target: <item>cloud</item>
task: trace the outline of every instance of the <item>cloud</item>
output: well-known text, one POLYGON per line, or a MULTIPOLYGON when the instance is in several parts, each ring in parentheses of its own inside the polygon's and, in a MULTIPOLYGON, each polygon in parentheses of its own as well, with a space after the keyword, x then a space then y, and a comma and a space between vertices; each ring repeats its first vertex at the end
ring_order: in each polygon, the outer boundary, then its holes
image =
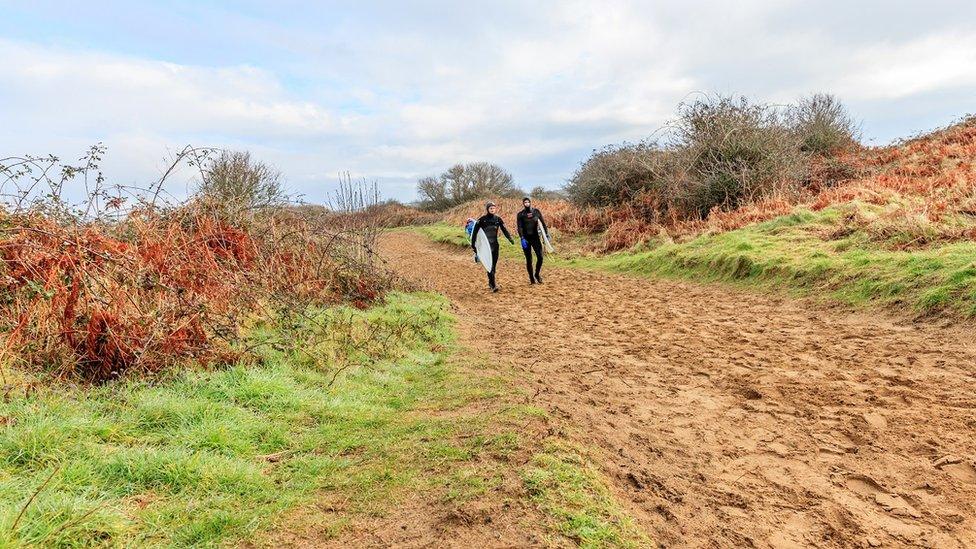
POLYGON ((840 92, 852 98, 865 99, 898 99, 933 91, 976 86, 976 35, 949 33, 928 35, 902 44, 881 44, 865 48, 852 57, 847 76, 839 85, 840 92))
POLYGON ((88 144, 102 140, 109 146, 108 174, 127 183, 157 176, 166 150, 192 144, 247 149, 279 166, 296 190, 322 201, 340 170, 379 178, 391 197, 413 199, 412 181, 464 160, 489 160, 505 166, 526 186, 561 184, 589 152, 606 144, 647 137, 673 116, 676 104, 700 92, 743 93, 758 100, 784 102, 814 91, 835 92, 866 120, 865 132, 884 140, 933 125, 971 108, 966 91, 976 85, 976 40, 969 31, 976 19, 973 3, 939 0, 927 7, 829 1, 816 3, 751 0, 733 3, 698 0, 653 3, 627 0, 464 3, 443 2, 346 4, 292 3, 289 10, 259 3, 233 6, 186 4, 179 10, 165 10, 135 1, 124 8, 95 6, 83 10, 63 2, 47 0, 31 8, 7 7, 0 33, 0 151, 77 154, 88 144), (953 17, 933 17, 933 12, 954 13, 953 17))
POLYGON ((273 136, 300 136, 312 134, 343 134, 355 127, 354 117, 340 115, 318 104, 288 97, 274 76, 266 71, 247 66, 213 68, 192 66, 93 52, 75 52, 0 41, 0 58, 5 60, 0 82, 6 102, 15 102, 17 109, 11 113, 25 129, 36 123, 56 125, 63 131, 112 133, 138 127, 164 133, 198 134, 203 133, 254 133, 273 136))

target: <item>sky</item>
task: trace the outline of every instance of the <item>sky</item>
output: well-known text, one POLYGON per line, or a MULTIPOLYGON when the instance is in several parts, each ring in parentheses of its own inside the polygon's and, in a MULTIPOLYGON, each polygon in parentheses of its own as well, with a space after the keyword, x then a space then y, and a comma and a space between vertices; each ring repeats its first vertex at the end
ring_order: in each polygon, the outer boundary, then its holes
MULTIPOLYGON (((521 188, 559 188, 595 148, 650 137, 673 117, 680 102, 715 94, 744 95, 758 101, 785 104, 815 92, 833 93, 847 105, 869 144, 881 144, 947 124, 976 109, 976 3, 971 0, 887 1, 628 1, 624 0, 347 2, 249 1, 0 1, 0 156, 52 153, 71 160, 97 141, 109 147, 102 165, 110 182, 136 186, 159 177, 168 156, 187 145, 246 150, 281 170, 288 188, 311 202, 327 202, 341 172, 377 181, 384 197, 412 201, 417 178, 437 174, 456 162, 491 161, 509 170, 521 188)), ((192 187, 192 172, 186 171, 172 184, 192 187)))

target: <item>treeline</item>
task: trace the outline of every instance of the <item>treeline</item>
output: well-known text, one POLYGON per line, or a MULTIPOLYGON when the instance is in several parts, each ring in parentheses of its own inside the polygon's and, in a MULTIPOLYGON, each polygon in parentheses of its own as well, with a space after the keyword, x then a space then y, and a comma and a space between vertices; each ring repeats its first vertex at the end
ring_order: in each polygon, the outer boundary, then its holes
POLYGON ((664 139, 612 146, 597 151, 578 168, 565 187, 568 197, 579 206, 611 207, 622 204, 637 205, 641 218, 650 222, 704 218, 714 209, 729 210, 751 202, 776 195, 788 197, 813 184, 830 183, 832 179, 844 176, 842 166, 822 166, 837 153, 859 147, 857 126, 843 105, 832 95, 816 94, 785 107, 761 103, 752 103, 745 98, 724 97, 704 98, 679 106, 678 117, 667 125, 664 139))
POLYGON ((421 209, 439 212, 469 201, 489 197, 515 197, 528 194, 537 199, 568 198, 575 206, 605 208, 626 206, 632 216, 649 223, 706 218, 712 210, 726 210, 772 196, 790 197, 812 186, 828 185, 849 176, 843 163, 835 160, 836 153, 860 148, 858 127, 843 104, 830 94, 814 94, 788 106, 752 102, 745 98, 727 96, 705 97, 679 106, 676 118, 665 126, 662 138, 610 146, 597 150, 583 162, 560 191, 548 191, 538 186, 527 194, 517 187, 508 171, 490 163, 457 164, 437 177, 425 177, 418 182, 421 209))

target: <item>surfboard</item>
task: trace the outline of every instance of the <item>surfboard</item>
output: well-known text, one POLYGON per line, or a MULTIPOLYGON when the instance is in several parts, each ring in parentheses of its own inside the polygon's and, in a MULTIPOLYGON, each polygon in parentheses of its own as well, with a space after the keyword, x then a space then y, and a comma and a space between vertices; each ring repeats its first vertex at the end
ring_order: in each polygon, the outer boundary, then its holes
POLYGON ((537 223, 537 227, 538 231, 542 238, 543 243, 547 252, 550 253, 554 253, 554 249, 552 245, 548 235, 540 219, 537 223))
POLYGON ((475 239, 475 246, 478 260, 483 265, 487 272, 491 271, 493 259, 491 248, 489 241, 483 230, 479 227, 477 230, 477 235, 475 239))

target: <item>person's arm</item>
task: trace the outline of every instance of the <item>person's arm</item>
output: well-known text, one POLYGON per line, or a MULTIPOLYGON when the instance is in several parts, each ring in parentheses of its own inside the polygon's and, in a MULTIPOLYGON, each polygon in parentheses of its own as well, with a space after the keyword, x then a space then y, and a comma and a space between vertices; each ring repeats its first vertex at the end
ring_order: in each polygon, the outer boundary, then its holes
POLYGON ((523 222, 523 217, 522 212, 518 212, 516 216, 516 226, 518 234, 520 239, 524 237, 522 228, 523 222))
POLYGON ((500 220, 500 222, 499 226, 505 236, 511 244, 514 244, 514 241, 508 230, 505 225, 503 220, 500 220))

